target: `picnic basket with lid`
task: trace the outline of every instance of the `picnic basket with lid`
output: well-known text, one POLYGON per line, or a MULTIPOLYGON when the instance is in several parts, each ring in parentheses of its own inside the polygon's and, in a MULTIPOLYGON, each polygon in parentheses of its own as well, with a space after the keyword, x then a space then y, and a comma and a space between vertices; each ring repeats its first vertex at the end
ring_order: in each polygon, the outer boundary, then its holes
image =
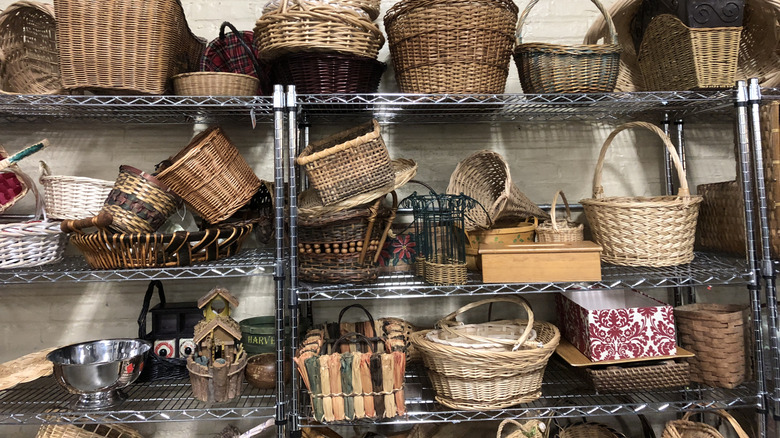
POLYGON ((603 44, 566 45, 545 43, 524 43, 522 33, 525 22, 532 8, 537 4, 539 0, 532 0, 520 16, 517 28, 514 55, 522 88, 525 93, 580 93, 613 92, 618 75, 621 48, 618 44, 618 38, 611 18, 599 0, 591 0, 606 19, 608 30, 603 44))
POLYGON ((670 140, 657 126, 644 122, 629 122, 614 129, 603 144, 596 167, 593 184, 593 198, 581 200, 595 242, 603 247, 602 261, 621 266, 671 266, 692 262, 694 239, 701 196, 690 195, 686 175, 676 151, 670 140), (613 140, 620 132, 633 128, 640 128, 649 130, 661 138, 675 165, 680 183, 680 188, 676 196, 637 197, 606 197, 600 180, 606 154, 613 140))
MULTIPOLYGON (((542 377, 548 361, 560 340, 560 333, 556 326, 546 322, 534 321, 533 310, 524 298, 513 296, 505 296, 478 301, 462 307, 437 323, 442 330, 479 343, 481 348, 460 347, 434 341, 428 337, 429 329, 412 333, 410 341, 420 352, 435 390, 437 401, 451 408, 471 410, 498 409, 535 400, 540 397, 542 377), (514 325, 522 328, 522 334, 517 338, 508 339, 492 336, 489 330, 478 333, 469 333, 462 329, 463 325, 455 320, 457 316, 479 306, 497 302, 512 303, 523 307, 527 314, 527 320, 513 319, 502 323, 509 326, 514 325), (532 332, 536 332, 536 340, 526 342, 532 332)), ((500 322, 491 322, 493 326, 500 322)))
POLYGON ((108 195, 112 189, 114 182, 87 177, 56 175, 52 175, 48 165, 42 160, 39 164, 40 172, 39 181, 43 187, 45 208, 48 216, 53 219, 63 220, 68 219, 81 219, 97 215, 100 211, 108 195))
POLYGON ((551 206, 550 215, 550 221, 546 221, 539 225, 536 231, 539 242, 571 242, 584 240, 583 234, 584 224, 578 224, 571 220, 571 211, 567 200, 563 191, 558 190, 554 196, 551 206), (556 209, 559 196, 563 201, 565 208, 566 215, 563 222, 556 221, 556 209))

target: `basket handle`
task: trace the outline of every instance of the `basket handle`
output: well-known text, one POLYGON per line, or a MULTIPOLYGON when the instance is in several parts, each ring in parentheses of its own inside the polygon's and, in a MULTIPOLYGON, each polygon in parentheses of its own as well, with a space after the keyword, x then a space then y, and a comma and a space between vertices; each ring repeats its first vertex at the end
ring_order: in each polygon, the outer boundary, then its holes
POLYGON ((157 289, 160 302, 160 304, 165 304, 166 302, 163 286, 161 280, 152 280, 149 284, 145 294, 141 312, 137 320, 139 328, 138 338, 143 339, 147 338, 146 327, 146 320, 150 305, 151 299, 155 289, 157 289))
MULTIPOLYGON (((744 430, 736 419, 730 414, 725 410, 719 409, 712 412, 718 415, 724 419, 730 424, 737 434, 739 438, 749 438, 748 434, 744 430)), ((682 420, 689 421, 690 417, 697 412, 689 411, 684 414, 682 420)))
MULTIPOLYGON (((534 430, 538 426, 533 426, 529 427, 513 419, 506 419, 501 422, 499 426, 496 434, 496 438, 502 438, 503 429, 508 425, 513 425, 517 427, 524 435, 531 436, 535 436, 534 430)), ((538 427, 538 428, 541 433, 544 433, 547 428, 544 422, 537 420, 539 425, 543 427, 538 427)))
POLYGON ((111 214, 107 211, 101 211, 98 215, 83 219, 75 220, 63 220, 60 225, 60 229, 65 233, 76 232, 81 232, 82 229, 93 227, 104 230, 112 224, 113 218, 111 214))
POLYGON ((369 352, 370 350, 373 355, 375 352, 373 348, 372 341, 381 341, 385 344, 385 339, 380 337, 370 338, 362 334, 355 332, 350 332, 343 335, 337 339, 333 345, 332 351, 336 352, 340 350, 338 348, 340 343, 344 342, 348 340, 348 338, 355 337, 357 342, 365 342, 368 346, 369 352))
POLYGON ((381 251, 390 231, 392 224, 395 219, 398 207, 398 197, 396 191, 391 191, 392 199, 392 206, 390 215, 387 219, 386 225, 373 258, 372 263, 376 264, 380 255, 381 251))
MULTIPOLYGON (((604 44, 616 44, 618 40, 617 36, 617 32, 611 16, 609 14, 599 0, 591 0, 601 13, 605 20, 608 29, 608 33, 604 39, 604 44)), ((522 29, 526 19, 533 7, 537 4, 539 0, 532 0, 523 11, 519 18, 516 33, 516 45, 522 44, 522 29)))
POLYGON ((42 181, 43 178, 51 175, 51 171, 49 167, 45 161, 41 160, 39 162, 39 170, 40 174, 39 178, 39 182, 43 182, 42 181))
POLYGON ((0 170, 3 170, 25 158, 41 150, 50 145, 48 139, 44 139, 39 142, 32 145, 28 146, 22 150, 1 160, 0 161, 0 170))
POLYGON ((244 36, 243 32, 240 32, 230 23, 226 21, 221 24, 220 28, 219 39, 224 40, 226 36, 225 33, 225 27, 229 27, 236 36, 240 44, 249 57, 253 65, 258 80, 262 80, 260 64, 252 49, 248 46, 244 40, 244 36))
POLYGON ((534 314, 528 301, 521 297, 517 296, 506 296, 486 299, 474 302, 466 305, 451 313, 438 322, 437 325, 443 330, 454 335, 459 336, 479 342, 484 342, 512 346, 512 350, 515 351, 525 344, 532 331, 534 320, 534 314), (516 304, 522 306, 526 311, 528 318, 528 322, 526 328, 517 341, 506 340, 483 337, 462 332, 457 330, 457 326, 463 324, 455 320, 457 316, 467 311, 485 304, 490 304, 496 302, 504 302, 516 304))
POLYGON ((346 311, 352 308, 356 308, 362 310, 367 316, 373 331, 375 325, 375 321, 371 313, 363 306, 359 304, 353 304, 343 308, 339 313, 338 322, 339 327, 341 326, 342 318, 346 311))
POLYGON ((558 190, 554 196, 551 207, 551 223, 554 231, 557 232, 559 231, 556 221, 556 208, 559 195, 563 201, 565 208, 566 215, 564 219, 568 222, 566 223, 571 222, 571 213, 569 204, 565 195, 562 190, 558 190))
POLYGON ((624 130, 632 128, 644 128, 653 132, 660 137, 669 153, 675 166, 680 184, 677 195, 679 197, 689 197, 690 193, 685 170, 684 170, 679 157, 669 138, 661 129, 654 125, 646 122, 630 122, 621 125, 611 132, 605 141, 600 152, 595 172, 593 184, 593 198, 600 199, 604 197, 604 191, 601 182, 602 171, 607 150, 618 133, 624 130))

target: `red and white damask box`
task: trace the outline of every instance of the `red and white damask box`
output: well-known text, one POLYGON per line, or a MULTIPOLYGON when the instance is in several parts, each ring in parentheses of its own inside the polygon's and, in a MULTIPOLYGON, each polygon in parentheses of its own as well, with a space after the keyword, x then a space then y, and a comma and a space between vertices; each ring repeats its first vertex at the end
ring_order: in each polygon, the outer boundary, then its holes
POLYGON ((635 290, 627 289, 618 290, 591 290, 571 291, 559 293, 556 298, 559 327, 562 335, 593 362, 599 361, 675 355, 677 351, 673 307, 635 290))

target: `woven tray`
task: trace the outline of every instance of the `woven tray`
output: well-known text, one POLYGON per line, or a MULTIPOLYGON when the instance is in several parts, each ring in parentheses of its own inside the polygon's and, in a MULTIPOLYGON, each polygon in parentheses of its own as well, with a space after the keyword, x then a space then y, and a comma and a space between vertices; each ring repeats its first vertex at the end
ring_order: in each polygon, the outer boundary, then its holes
POLYGON ((677 362, 670 360, 658 364, 624 367, 612 366, 601 369, 587 368, 587 373, 590 380, 597 391, 606 393, 640 391, 654 389, 687 386, 690 382, 690 365, 686 362, 677 362))

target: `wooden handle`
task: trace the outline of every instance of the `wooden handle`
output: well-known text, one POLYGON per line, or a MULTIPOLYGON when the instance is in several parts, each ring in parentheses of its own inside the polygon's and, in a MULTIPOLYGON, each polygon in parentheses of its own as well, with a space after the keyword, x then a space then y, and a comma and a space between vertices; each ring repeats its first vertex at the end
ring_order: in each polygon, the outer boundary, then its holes
POLYGON ((61 230, 66 233, 71 232, 77 232, 85 228, 94 227, 101 229, 104 229, 111 225, 113 218, 109 212, 101 211, 98 215, 89 218, 77 220, 64 220, 61 224, 61 230))

